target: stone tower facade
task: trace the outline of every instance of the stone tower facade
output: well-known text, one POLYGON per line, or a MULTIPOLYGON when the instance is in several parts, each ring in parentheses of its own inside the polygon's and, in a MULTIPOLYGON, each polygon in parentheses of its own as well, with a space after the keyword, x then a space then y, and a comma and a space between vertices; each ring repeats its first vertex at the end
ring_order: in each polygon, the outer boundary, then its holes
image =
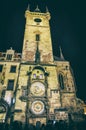
POLYGON ((26 21, 24 37, 23 45, 22 54, 18 53, 15 52, 12 48, 8 50, 7 51, 6 53, 2 52, 0 54, 0 109, 0 121, 3 122, 7 121, 11 122, 16 120, 25 123, 31 123, 36 124, 37 121, 39 121, 46 124, 49 121, 57 120, 56 121, 62 120, 69 121, 69 117, 73 120, 75 120, 82 119, 83 111, 81 106, 82 102, 81 100, 76 97, 76 87, 72 70, 69 62, 65 60, 62 53, 60 48, 60 57, 57 57, 53 56, 52 45, 52 44, 49 21, 51 17, 49 12, 47 9, 45 13, 41 13, 41 12, 38 7, 37 7, 34 12, 31 12, 28 8, 25 13, 26 21))
POLYGON ((36 59, 35 55, 37 50, 37 46, 38 47, 40 54, 40 61, 43 62, 51 62, 53 61, 52 46, 51 40, 50 29, 49 22, 50 18, 50 14, 49 12, 43 13, 41 13, 39 9, 38 10, 38 6, 35 10, 35 12, 30 12, 28 9, 25 13, 26 21, 25 29, 24 40, 23 47, 22 56, 22 60, 27 61, 35 61, 36 59))

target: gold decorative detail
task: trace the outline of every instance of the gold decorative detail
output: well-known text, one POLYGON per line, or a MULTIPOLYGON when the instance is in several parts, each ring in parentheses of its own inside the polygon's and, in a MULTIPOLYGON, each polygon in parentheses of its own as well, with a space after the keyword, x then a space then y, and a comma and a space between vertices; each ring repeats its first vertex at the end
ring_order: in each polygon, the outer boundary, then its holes
POLYGON ((43 83, 39 82, 34 82, 31 86, 31 93, 35 96, 42 96, 43 95, 45 91, 45 87, 43 83))
POLYGON ((41 101, 34 101, 32 104, 32 105, 31 109, 34 114, 42 114, 44 111, 44 103, 41 101))

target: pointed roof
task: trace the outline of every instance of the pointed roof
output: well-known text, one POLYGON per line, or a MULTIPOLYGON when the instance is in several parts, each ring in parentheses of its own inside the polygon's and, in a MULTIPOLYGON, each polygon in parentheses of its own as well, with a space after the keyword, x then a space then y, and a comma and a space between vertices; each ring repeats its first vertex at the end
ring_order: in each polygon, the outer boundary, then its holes
POLYGON ((38 4, 36 8, 34 11, 37 12, 41 12, 38 6, 38 4))
POLYGON ((31 11, 30 10, 30 5, 28 4, 27 10, 31 11))
POLYGON ((64 60, 65 60, 63 55, 61 47, 59 47, 60 51, 60 58, 64 60))
POLYGON ((48 7, 46 5, 46 13, 49 13, 48 7))

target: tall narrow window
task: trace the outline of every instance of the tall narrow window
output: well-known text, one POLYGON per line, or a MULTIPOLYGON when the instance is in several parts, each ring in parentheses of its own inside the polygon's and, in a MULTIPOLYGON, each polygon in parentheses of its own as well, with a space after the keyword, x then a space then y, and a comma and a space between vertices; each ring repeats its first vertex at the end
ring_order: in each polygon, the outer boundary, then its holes
POLYGON ((38 34, 36 34, 36 41, 40 41, 40 35, 38 34))
POLYGON ((33 78, 36 79, 36 74, 33 74, 33 78))
POLYGON ((40 79, 43 79, 43 74, 40 74, 40 79))
POLYGON ((7 90, 13 90, 14 84, 14 80, 8 80, 7 90))
POLYGON ((22 96, 25 96, 23 97, 27 96, 27 91, 28 90, 24 89, 22 91, 22 96))
POLYGON ((62 74, 59 74, 58 78, 59 80, 60 88, 63 89, 64 89, 64 79, 62 74))
POLYGON ((12 60, 12 54, 7 54, 6 60, 12 60))
POLYGON ((3 66, 4 65, 0 65, 0 72, 2 72, 3 66))
POLYGON ((12 65, 10 69, 11 74, 12 73, 15 73, 16 71, 16 66, 14 66, 12 65))

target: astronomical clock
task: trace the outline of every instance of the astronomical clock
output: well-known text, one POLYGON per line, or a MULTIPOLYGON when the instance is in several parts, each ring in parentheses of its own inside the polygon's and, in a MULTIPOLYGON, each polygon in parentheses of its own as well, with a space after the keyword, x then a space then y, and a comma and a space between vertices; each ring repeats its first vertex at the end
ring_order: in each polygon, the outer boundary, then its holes
POLYGON ((42 98, 45 96, 45 88, 46 88, 44 84, 45 83, 39 82, 41 81, 37 81, 35 82, 34 82, 31 84, 30 91, 31 96, 33 100, 31 100, 31 105, 30 110, 32 114, 36 115, 40 115, 44 113, 45 109, 45 104, 42 98))
POLYGON ((43 83, 39 82, 36 82, 32 83, 30 90, 30 91, 33 96, 44 96, 45 92, 45 87, 43 83))
POLYGON ((33 102, 31 106, 31 112, 36 115, 44 114, 43 113, 45 109, 45 106, 43 102, 39 100, 37 100, 33 102))

